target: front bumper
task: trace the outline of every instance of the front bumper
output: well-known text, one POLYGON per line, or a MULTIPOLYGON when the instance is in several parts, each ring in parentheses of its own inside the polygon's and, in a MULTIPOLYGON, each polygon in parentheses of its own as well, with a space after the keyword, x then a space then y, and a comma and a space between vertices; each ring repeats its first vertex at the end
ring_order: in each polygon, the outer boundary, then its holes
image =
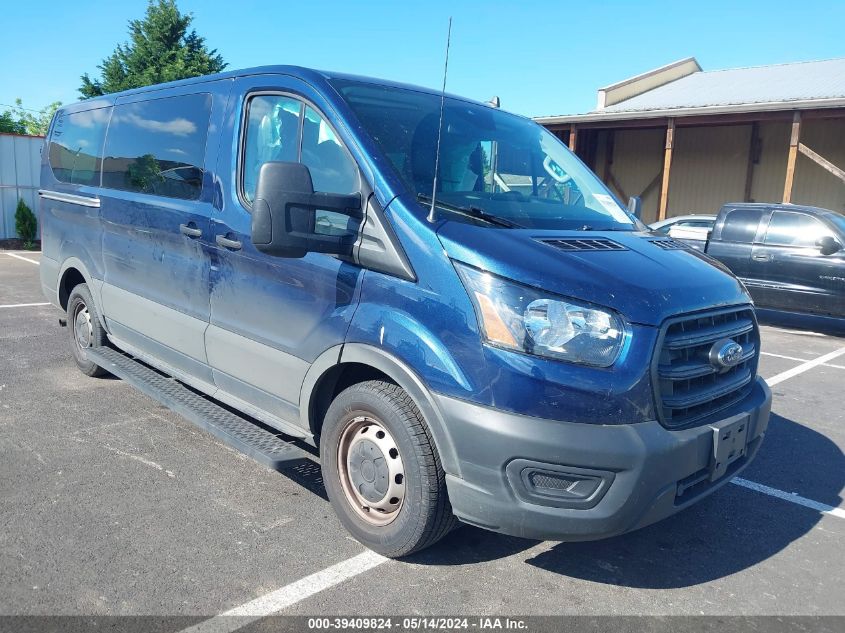
POLYGON ((711 482, 709 475, 713 450, 713 430, 709 424, 672 432, 654 421, 631 424, 572 423, 516 415, 440 395, 436 398, 460 463, 460 476, 447 473, 446 480, 453 511, 460 520, 494 531, 529 538, 570 541, 595 540, 616 535, 651 524, 685 508, 720 487, 746 467, 758 452, 769 420, 771 393, 764 381, 758 378, 750 395, 721 414, 723 419, 748 415, 747 452, 731 464, 724 475, 711 482), (577 502, 532 491, 517 471, 528 472, 532 466, 542 472, 567 472, 600 478, 602 483, 591 498, 577 502))

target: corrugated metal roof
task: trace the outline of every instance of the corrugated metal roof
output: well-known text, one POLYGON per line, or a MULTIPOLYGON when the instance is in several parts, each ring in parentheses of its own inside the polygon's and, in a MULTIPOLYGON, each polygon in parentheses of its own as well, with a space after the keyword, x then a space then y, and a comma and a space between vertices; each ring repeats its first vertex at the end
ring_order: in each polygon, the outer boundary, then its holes
POLYGON ((604 113, 643 111, 777 102, 802 101, 817 99, 845 98, 845 58, 744 68, 697 72, 598 111, 604 113))

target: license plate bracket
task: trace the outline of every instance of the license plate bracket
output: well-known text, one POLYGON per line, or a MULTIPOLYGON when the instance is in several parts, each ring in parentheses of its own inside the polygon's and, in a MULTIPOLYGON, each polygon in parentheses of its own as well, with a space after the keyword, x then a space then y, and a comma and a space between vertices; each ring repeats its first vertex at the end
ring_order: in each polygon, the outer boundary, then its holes
POLYGON ((712 453, 710 463, 710 482, 715 481, 723 477, 732 463, 746 455, 750 416, 744 415, 738 418, 733 418, 711 425, 713 441, 712 453))

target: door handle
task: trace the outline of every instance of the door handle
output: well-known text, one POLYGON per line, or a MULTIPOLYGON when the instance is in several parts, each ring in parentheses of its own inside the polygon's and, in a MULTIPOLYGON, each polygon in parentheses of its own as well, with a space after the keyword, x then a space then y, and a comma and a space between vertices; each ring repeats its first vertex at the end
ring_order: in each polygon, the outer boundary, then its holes
POLYGON ((751 256, 754 261, 764 262, 771 261, 771 257, 769 255, 763 254, 755 254, 751 256))
POLYGON ((188 224, 180 224, 180 232, 185 235, 191 238, 198 238, 202 236, 202 230, 196 227, 192 222, 188 224))
POLYGON ((230 239, 222 235, 216 235, 216 243, 221 246, 228 249, 234 250, 238 250, 242 248, 242 241, 230 239))

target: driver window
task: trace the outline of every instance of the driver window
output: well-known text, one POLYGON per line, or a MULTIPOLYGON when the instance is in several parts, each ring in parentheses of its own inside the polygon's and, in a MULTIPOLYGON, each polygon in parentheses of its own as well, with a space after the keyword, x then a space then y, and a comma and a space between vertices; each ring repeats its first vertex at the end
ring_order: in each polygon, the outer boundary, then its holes
POLYGON ((243 164, 243 194, 247 201, 253 201, 258 173, 263 163, 273 161, 297 162, 299 157, 299 132, 302 107, 302 102, 292 98, 278 95, 261 95, 252 98, 248 104, 248 111, 243 164))
MULTIPOLYGON (((306 105, 303 127, 301 162, 309 168, 315 191, 337 194, 346 194, 358 192, 360 187, 357 168, 354 162, 331 127, 322 116, 306 105)), ((315 218, 315 232, 319 234, 332 235, 344 235, 350 232, 357 231, 360 221, 336 212, 324 210, 317 210, 315 218)))

